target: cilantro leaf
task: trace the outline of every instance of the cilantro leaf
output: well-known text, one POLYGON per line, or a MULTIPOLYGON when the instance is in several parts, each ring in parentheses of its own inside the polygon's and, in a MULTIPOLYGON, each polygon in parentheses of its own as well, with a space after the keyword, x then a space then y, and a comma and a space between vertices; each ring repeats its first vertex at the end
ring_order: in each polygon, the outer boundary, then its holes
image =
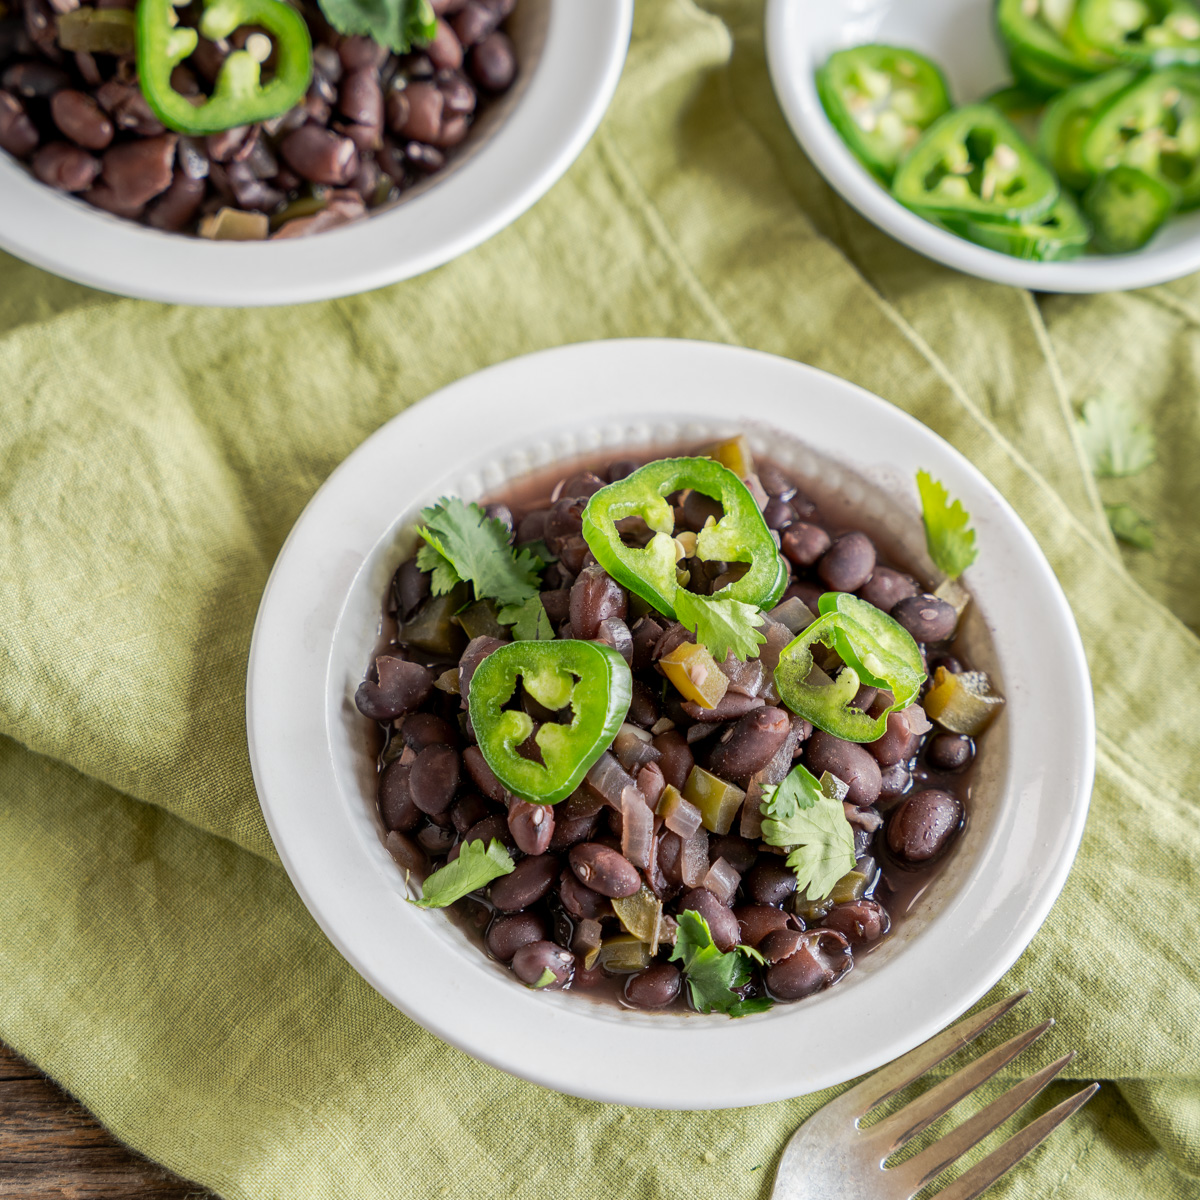
POLYGON ((427 43, 436 35, 436 18, 429 0, 319 0, 320 7, 329 23, 339 32, 347 35, 364 34, 400 53, 406 53, 414 43, 427 43))
POLYGON ((500 609, 497 618, 500 623, 513 626, 512 632, 514 640, 553 640, 556 635, 539 593, 533 596, 522 605, 511 605, 500 609))
POLYGON ((802 765, 797 765, 779 786, 762 788, 763 838, 769 845, 793 848, 787 858, 788 865, 796 873, 799 890, 814 899, 825 898, 842 876, 855 868, 854 835, 838 792, 832 785, 826 788, 802 765))
POLYGON ((1154 549, 1155 543, 1151 522, 1144 518, 1128 505, 1123 503, 1105 506, 1106 515, 1113 533, 1119 540, 1139 549, 1150 551, 1154 549))
POLYGON ((717 662, 723 661, 730 649, 741 662, 758 655, 758 646, 766 642, 766 637, 756 628, 764 623, 763 614, 756 606, 731 599, 714 599, 696 594, 680 588, 673 597, 676 616, 688 631, 695 634, 698 642, 707 647, 717 662))
POLYGON ((745 986, 750 980, 750 962, 741 947, 725 954, 716 947, 706 920, 696 911, 687 910, 679 914, 675 945, 669 961, 680 961, 689 986, 692 1003, 700 1013, 722 1012, 735 1018, 772 1007, 772 1002, 765 998, 741 999, 734 989, 745 986))
POLYGON ((423 908, 442 908, 485 886, 493 880, 511 872, 515 865, 509 853, 496 838, 485 847, 482 839, 463 843, 458 858, 430 874, 425 880, 422 888, 423 898, 412 902, 423 908))
POLYGON ((418 531, 428 546, 418 553, 418 565, 422 570, 433 569, 437 586, 447 592, 458 580, 469 580, 474 586, 476 599, 493 598, 503 605, 522 605, 538 593, 541 561, 527 551, 514 552, 508 544, 508 530, 500 521, 489 517, 478 505, 465 503, 457 498, 443 498, 437 505, 423 510, 424 525, 418 531))
POLYGON ((1110 392, 1084 402, 1079 424, 1082 443, 1088 456, 1093 473, 1098 477, 1118 477, 1136 474, 1150 466, 1156 460, 1156 437, 1146 425, 1139 423, 1134 407, 1110 392))
POLYGON ((978 551, 975 542, 975 531, 969 527, 969 515, 957 499, 951 503, 947 489, 926 471, 918 470, 916 480, 922 506, 922 514, 929 554, 938 569, 951 579, 955 579, 977 559, 978 551))
POLYGON ((451 591, 461 580, 452 563, 437 549, 431 543, 424 543, 419 548, 417 554, 417 565, 420 570, 432 572, 431 590, 434 595, 442 595, 451 591))

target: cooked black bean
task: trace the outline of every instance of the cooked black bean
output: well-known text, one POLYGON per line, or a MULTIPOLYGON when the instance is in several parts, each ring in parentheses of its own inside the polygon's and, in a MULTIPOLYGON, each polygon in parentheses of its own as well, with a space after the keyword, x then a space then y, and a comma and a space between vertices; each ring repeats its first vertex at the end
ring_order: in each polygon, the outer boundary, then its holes
POLYGON ((931 674, 939 667, 944 668, 948 673, 955 674, 963 673, 966 669, 962 662, 956 657, 952 655, 938 655, 930 660, 928 665, 931 674))
POLYGON ((459 663, 459 689, 464 709, 466 706, 471 678, 481 662, 495 650, 505 643, 494 637, 482 635, 472 639, 462 653, 459 663))
POLYGON ((715 522, 723 517, 723 509, 719 501, 697 490, 691 490, 685 499, 682 508, 686 528, 696 532, 700 531, 710 519, 715 522))
POLYGON ((513 803, 508 812, 508 824, 514 840, 520 850, 529 855, 540 855, 546 852, 553 836, 555 825, 554 809, 549 805, 537 804, 519 800, 513 803))
POLYGON ((428 822, 418 830, 417 839, 421 846, 431 855, 435 856, 447 854, 452 851, 451 859, 457 857, 459 847, 455 842, 456 834, 453 828, 444 828, 433 823, 428 822))
POLYGON ((487 798, 499 802, 505 799, 507 791, 491 770, 477 746, 468 746, 463 752, 462 758, 468 774, 479 789, 487 798))
POLYGON ((882 784, 879 764, 862 745, 838 738, 821 730, 816 730, 805 745, 804 760, 810 772, 818 777, 827 770, 849 787, 846 800, 861 807, 871 805, 878 799, 882 784))
POLYGON ((825 530, 818 526, 804 522, 797 521, 789 525, 784 531, 781 538, 781 549, 785 556, 795 565, 801 567, 810 567, 824 554, 828 551, 832 543, 830 536, 825 530))
POLYGON ((378 786, 378 796, 382 818, 386 829, 408 832, 416 828, 422 818, 422 814, 413 801, 409 788, 410 766, 394 759, 381 773, 378 786))
POLYGON ((909 576, 885 566, 877 566, 869 580, 858 589, 859 596, 884 612, 889 614, 896 604, 900 601, 918 594, 919 589, 915 581, 909 576))
POLYGON ((59 190, 70 192, 83 191, 90 187, 100 170, 100 161, 85 150, 70 143, 60 141, 44 145, 34 154, 31 165, 35 176, 44 183, 59 190))
POLYGON ((145 216, 146 222, 152 227, 171 232, 180 232, 189 227, 202 206, 207 187, 205 179, 191 177, 181 170, 176 168, 172 185, 148 206, 145 216))
POLYGON ((873 543, 864 533, 855 531, 839 536, 821 558, 817 566, 817 574, 830 590, 849 592, 855 592, 866 583, 875 569, 876 553, 873 543))
POLYGON ((743 878, 743 889, 746 895, 754 904, 778 907, 797 889, 797 879, 795 874, 780 857, 773 855, 761 855, 756 863, 743 878))
POLYGON ((580 843, 591 839, 599 825, 601 814, 595 813, 588 816, 570 817, 556 816, 555 827, 549 849, 558 853, 580 843))
POLYGON ((499 814, 494 814, 485 818, 474 825, 462 837, 462 843, 480 841, 489 845, 493 839, 499 841, 511 851, 517 849, 514 842, 505 817, 499 814))
POLYGON ((369 68, 360 68, 346 73, 337 92, 338 111, 353 122, 371 126, 382 126, 384 115, 383 95, 376 70, 369 68))
POLYGON ((908 796, 891 815, 887 827, 887 839, 889 848, 898 859, 908 864, 922 864, 938 858, 946 851, 961 827, 963 820, 963 806, 953 794, 940 789, 925 789, 908 796))
POLYGON ((853 961, 848 943, 841 934, 831 930, 812 930, 802 935, 802 944, 788 957, 768 967, 765 978, 768 990, 778 999, 793 1000, 802 998, 832 984, 852 966, 853 961))
POLYGON ((461 44, 468 46, 473 46, 495 30, 503 18, 497 8, 480 0, 467 0, 466 4, 453 17, 451 23, 455 33, 461 44))
POLYGON ((818 612, 819 599, 827 589, 807 580, 801 580, 790 584, 783 594, 783 601, 794 597, 799 598, 810 610, 815 616, 818 612))
POLYGON ((481 40, 471 51, 467 65, 472 77, 486 92, 502 92, 512 85, 517 69, 517 62, 515 50, 511 41, 502 31, 495 31, 481 40))
POLYGON ((417 707, 427 699, 433 687, 434 674, 427 668, 392 655, 385 655, 376 659, 378 683, 366 679, 355 693, 355 703, 362 714, 376 721, 391 720, 417 707))
POLYGON ((715 945, 723 952, 728 952, 738 944, 740 937, 739 923, 732 911, 705 888, 698 887, 685 892, 676 905, 678 912, 694 911, 704 918, 708 925, 715 945))
POLYGON ((111 143, 114 133, 113 124, 92 96, 74 89, 63 89, 53 95, 50 102, 50 108, 52 119, 61 132, 80 146, 90 150, 103 150, 111 143))
POLYGON ((835 906, 822 920, 822 926, 840 933, 854 947, 870 944, 886 934, 890 926, 890 917, 881 904, 872 899, 861 899, 856 901, 835 906))
POLYGON ((597 841, 577 845, 571 848, 568 858, 571 868, 580 882, 603 895, 612 898, 622 898, 635 894, 641 885, 641 879, 636 867, 615 850, 603 845, 597 841))
POLYGON ((602 567, 595 565, 581 570, 570 591, 569 618, 575 638, 590 640, 597 638, 602 623, 609 618, 625 619, 628 609, 628 599, 625 591, 602 567))
POLYGON ((783 530, 797 521, 797 515, 791 504, 777 496, 772 496, 763 510, 763 516, 768 528, 779 531, 783 530))
POLYGON ((920 744, 921 737, 911 731, 907 718, 900 711, 888 715, 884 734, 875 741, 866 745, 868 751, 882 767, 890 767, 897 763, 906 761, 915 754, 920 744))
POLYGON ((457 747, 459 739, 456 728, 444 718, 433 713, 425 712, 410 712, 404 718, 403 724, 400 729, 400 734, 405 744, 418 752, 427 746, 439 743, 457 747))
POLYGON ((105 181, 123 202, 130 205, 142 205, 168 188, 173 180, 173 167, 177 134, 166 134, 112 146, 104 153, 102 173, 105 181))
POLYGON ((956 772, 965 768, 971 761, 974 755, 974 745, 970 737, 946 732, 940 732, 932 737, 926 750, 926 761, 937 770, 947 772, 956 772))
POLYGON ((491 886, 491 900, 498 910, 512 912, 527 908, 539 901, 548 893, 558 877, 560 866, 558 858, 550 853, 522 858, 510 873, 495 880, 491 886))
POLYGON ((499 961, 509 963, 520 948, 546 939, 548 930, 544 917, 534 913, 517 913, 497 916, 490 924, 485 939, 488 950, 499 961))
POLYGON ((385 845, 395 862, 403 869, 419 876, 423 876, 428 872, 429 866, 428 857, 420 843, 400 832, 392 830, 385 836, 385 845))
POLYGON ((793 927, 802 926, 802 922, 778 908, 768 905, 752 904, 735 907, 733 912, 739 923, 740 942, 755 947, 772 931, 793 927))
POLYGON ((469 792, 455 800, 448 811, 454 828, 464 836, 475 826, 493 813, 492 807, 479 793, 469 792))
POLYGON ((21 101, 9 91, 0 90, 0 147, 19 158, 29 154, 37 147, 39 140, 37 129, 27 114, 21 101))
POLYGON ((904 793, 909 787, 911 783, 911 772, 907 764, 903 762, 899 762, 881 771, 881 782, 880 795, 881 799, 891 799, 904 793))
POLYGON ((580 882, 573 870, 567 869, 562 872, 559 882, 559 896, 567 912, 574 917, 580 919, 597 919, 611 912, 610 902, 607 897, 580 882))
POLYGON ((427 814, 438 814, 446 811, 452 802, 459 782, 460 772, 460 757, 452 747, 442 744, 435 744, 427 747, 418 754, 412 764, 409 780, 409 788, 413 801, 420 810, 427 814))
POLYGON ((695 763, 694 755, 684 735, 675 730, 668 730, 654 737, 653 744, 661 755, 658 764, 667 782, 681 791, 695 763))
POLYGON ((744 874, 753 866, 757 856, 755 846, 748 840, 735 834, 712 836, 709 847, 710 858, 713 863, 722 858, 740 874, 744 874))
POLYGON ((286 136, 280 144, 280 152, 284 160, 300 177, 313 183, 340 186, 349 183, 357 173, 360 163, 359 153, 353 141, 313 124, 305 125, 286 136))
POLYGON ((673 1003, 679 997, 681 986, 681 974, 678 968, 668 963, 658 963, 643 971, 628 976, 625 982, 623 992, 626 1001, 635 1007, 648 1009, 661 1008, 673 1003))
POLYGON ((365 36, 355 35, 346 38, 339 43, 339 55, 343 66, 346 72, 364 68, 379 69, 386 62, 388 55, 387 48, 378 44, 372 39, 365 36))
POLYGON ((463 59, 463 47, 456 34, 446 21, 439 18, 436 24, 436 32, 432 41, 426 46, 425 50, 436 69, 443 70, 454 70, 461 66, 463 59))
POLYGON ((785 710, 775 707, 762 707, 744 715, 722 734, 708 755, 708 769, 725 780, 740 781, 766 766, 786 740, 791 728, 791 717, 785 710))
POLYGON ((768 963, 774 963, 790 957, 800 946, 804 936, 802 931, 794 927, 788 926, 775 929, 765 934, 756 945, 768 963))
POLYGON ((66 72, 60 68, 43 62, 21 62, 7 67, 0 76, 0 85, 4 90, 27 99, 45 99, 67 86, 70 81, 66 72))
POLYGON ((935 596, 926 593, 902 599, 893 608, 890 615, 918 642, 924 643, 939 642, 952 637, 957 625, 957 612, 951 604, 935 596))
POLYGON ((570 981, 575 962, 574 955, 568 950, 548 941, 539 941, 519 947, 512 959, 512 969, 517 978, 531 987, 556 989, 562 987, 570 981))

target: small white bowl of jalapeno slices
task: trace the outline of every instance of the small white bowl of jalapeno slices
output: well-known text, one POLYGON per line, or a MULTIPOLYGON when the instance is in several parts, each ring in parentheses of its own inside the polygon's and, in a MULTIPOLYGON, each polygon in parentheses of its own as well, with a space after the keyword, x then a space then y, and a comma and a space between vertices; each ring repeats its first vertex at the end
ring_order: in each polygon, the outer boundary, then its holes
POLYGON ((934 6, 922 0, 836 0, 817 9, 798 0, 767 0, 767 48, 772 80, 789 123, 808 156, 843 197, 883 230, 931 258, 980 277, 1045 291, 1094 292, 1150 286, 1200 269, 1200 0, 946 0, 934 6))

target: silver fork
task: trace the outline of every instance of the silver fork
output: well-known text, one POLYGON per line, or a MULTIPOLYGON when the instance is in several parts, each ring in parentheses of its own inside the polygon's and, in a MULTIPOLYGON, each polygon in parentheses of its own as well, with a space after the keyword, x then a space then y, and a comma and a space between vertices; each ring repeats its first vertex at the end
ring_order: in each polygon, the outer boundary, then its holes
MULTIPOLYGON (((943 1080, 898 1111, 863 1130, 858 1126, 863 1116, 979 1036, 1029 993, 1022 991, 962 1021, 867 1078, 819 1110, 795 1131, 785 1148, 775 1176, 772 1200, 908 1200, 1039 1093, 1075 1057, 1072 1051, 1016 1085, 979 1112, 910 1159, 889 1170, 884 1162, 1017 1056, 1055 1023, 1051 1019, 1014 1037, 943 1080)), ((1094 1082, 1030 1123, 937 1194, 938 1200, 972 1200, 1029 1153, 1090 1099, 1100 1086, 1094 1082)))

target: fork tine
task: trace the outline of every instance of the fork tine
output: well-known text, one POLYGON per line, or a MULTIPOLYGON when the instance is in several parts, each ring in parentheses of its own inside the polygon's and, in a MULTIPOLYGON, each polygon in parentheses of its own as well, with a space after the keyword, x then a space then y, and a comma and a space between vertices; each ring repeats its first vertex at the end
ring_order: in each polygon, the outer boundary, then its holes
POLYGON ((862 1081, 835 1101, 840 1110, 860 1117, 969 1043, 1007 1013, 1030 993, 1022 991, 954 1025, 862 1081))
POLYGON ((1038 1118, 976 1164, 946 1188, 936 1193, 937 1200, 973 1200, 1048 1137, 1056 1128, 1070 1117, 1089 1100, 1099 1088, 1099 1083, 1093 1083, 1038 1118))
POLYGON ((1054 1025, 1053 1019, 1049 1019, 1038 1026, 1015 1036, 941 1081, 927 1092, 866 1131, 863 1136, 877 1142, 882 1155, 886 1156, 901 1148, 1002 1068, 1054 1025))
POLYGON ((992 1132, 1046 1087, 1075 1056, 1072 1051, 1011 1088, 972 1117, 909 1160, 893 1169, 903 1174, 910 1192, 915 1192, 932 1180, 963 1154, 992 1132))

